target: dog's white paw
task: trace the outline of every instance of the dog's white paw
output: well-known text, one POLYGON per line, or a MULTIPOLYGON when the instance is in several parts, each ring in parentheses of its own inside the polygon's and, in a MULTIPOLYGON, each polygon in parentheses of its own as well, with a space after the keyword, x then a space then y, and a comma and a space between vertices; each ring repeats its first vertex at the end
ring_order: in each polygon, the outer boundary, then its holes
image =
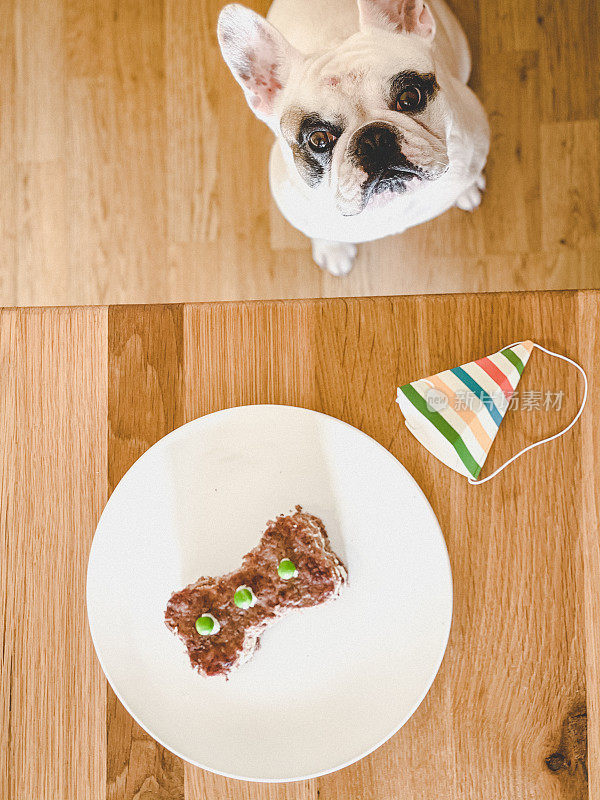
POLYGON ((312 250, 313 258, 319 267, 335 276, 343 276, 348 274, 352 269, 357 252, 356 245, 349 243, 342 243, 319 239, 312 239, 312 250))
POLYGON ((455 203, 457 207, 465 211, 473 211, 479 206, 482 200, 482 195, 486 187, 486 180, 484 175, 481 173, 473 184, 459 196, 455 203))

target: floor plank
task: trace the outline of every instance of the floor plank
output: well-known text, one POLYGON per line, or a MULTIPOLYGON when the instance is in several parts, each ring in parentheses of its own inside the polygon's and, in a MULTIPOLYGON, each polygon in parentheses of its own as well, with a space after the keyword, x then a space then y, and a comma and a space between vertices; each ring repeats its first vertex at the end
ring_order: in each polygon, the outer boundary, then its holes
MULTIPOLYGON (((165 306, 144 309, 140 307, 115 307, 108 310, 108 485, 111 492, 125 472, 149 446, 183 422, 182 363, 182 308, 165 306)), ((107 765, 107 800, 182 800, 184 789, 183 763, 143 731, 125 710, 109 687, 107 691, 106 722, 108 756, 107 765)))
MULTIPOLYGON (((313 406, 318 403, 318 387, 315 381, 313 332, 316 313, 310 303, 289 304, 279 303, 217 304, 185 307, 184 328, 186 419, 190 420, 204 414, 235 405, 258 403, 275 403, 313 406)), ((230 800, 318 800, 316 781, 272 786, 246 783, 221 777, 185 764, 185 800, 206 800, 226 797, 230 800)))
POLYGON ((593 250, 600 238, 600 121, 550 123, 541 125, 541 162, 543 166, 542 191, 542 241, 544 250, 551 251, 559 246, 593 250), (553 164, 552 174, 548 167, 553 164))
POLYGON ((598 447, 600 443, 600 432, 596 423, 599 411, 599 393, 597 371, 589 369, 589 365, 596 363, 600 349, 600 324, 593 293, 582 293, 579 298, 580 325, 579 330, 579 357, 588 368, 589 388, 588 408, 582 420, 582 440, 584 444, 581 475, 584 502, 581 510, 585 575, 586 678, 587 685, 588 743, 589 798, 594 798, 600 794, 600 594, 595 588, 600 581, 600 476, 598 466, 598 447))
POLYGON ((106 743, 105 738, 105 683, 88 634, 85 606, 85 581, 87 557, 95 525, 106 499, 106 398, 107 388, 106 309, 52 310, 19 316, 16 311, 0 316, 0 371, 3 377, 3 390, 0 394, 0 520, 3 607, 0 774, 0 796, 8 800, 76 798, 96 800, 105 796, 106 743))

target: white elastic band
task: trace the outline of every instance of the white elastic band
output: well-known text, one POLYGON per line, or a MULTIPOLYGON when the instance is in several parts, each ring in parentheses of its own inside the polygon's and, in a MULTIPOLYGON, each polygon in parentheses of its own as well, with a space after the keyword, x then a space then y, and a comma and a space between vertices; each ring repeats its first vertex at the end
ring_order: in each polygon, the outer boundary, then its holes
MULTIPOLYGON (((556 357, 569 363, 577 368, 582 375, 584 380, 584 390, 582 402, 577 413, 570 423, 562 430, 551 436, 531 444, 524 448, 498 468, 491 474, 483 479, 475 480, 468 476, 468 482, 473 485, 485 483, 497 475, 509 465, 525 453, 537 447, 560 437, 570 430, 575 424, 583 412, 586 403, 588 391, 588 381, 586 373, 582 367, 576 362, 566 356, 549 350, 536 343, 532 343, 535 347, 549 355, 556 357)), ((517 342, 508 346, 509 348, 523 343, 517 342)))

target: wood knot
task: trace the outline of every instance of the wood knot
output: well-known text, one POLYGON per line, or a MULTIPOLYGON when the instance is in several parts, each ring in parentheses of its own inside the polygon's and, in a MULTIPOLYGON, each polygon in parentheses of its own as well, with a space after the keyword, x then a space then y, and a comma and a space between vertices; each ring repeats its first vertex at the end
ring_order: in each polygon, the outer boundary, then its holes
POLYGON ((565 766, 565 758, 561 753, 557 752, 551 755, 545 759, 545 763, 549 770, 553 772, 557 772, 565 766))
POLYGON ((573 776, 577 773, 581 773, 581 777, 587 784, 587 713, 585 705, 580 704, 572 709, 567 715, 563 722, 559 748, 545 759, 546 766, 552 773, 559 773, 563 771, 569 776, 573 776))

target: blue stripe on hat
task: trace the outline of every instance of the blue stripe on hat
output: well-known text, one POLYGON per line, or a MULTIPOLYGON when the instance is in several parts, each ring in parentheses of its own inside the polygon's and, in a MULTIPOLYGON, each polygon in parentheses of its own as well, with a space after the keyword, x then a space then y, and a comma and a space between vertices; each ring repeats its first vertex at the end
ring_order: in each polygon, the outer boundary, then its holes
POLYGON ((490 395, 461 367, 456 367, 449 370, 461 380, 463 384, 473 392, 481 401, 498 427, 502 421, 503 417, 495 405, 490 395))

